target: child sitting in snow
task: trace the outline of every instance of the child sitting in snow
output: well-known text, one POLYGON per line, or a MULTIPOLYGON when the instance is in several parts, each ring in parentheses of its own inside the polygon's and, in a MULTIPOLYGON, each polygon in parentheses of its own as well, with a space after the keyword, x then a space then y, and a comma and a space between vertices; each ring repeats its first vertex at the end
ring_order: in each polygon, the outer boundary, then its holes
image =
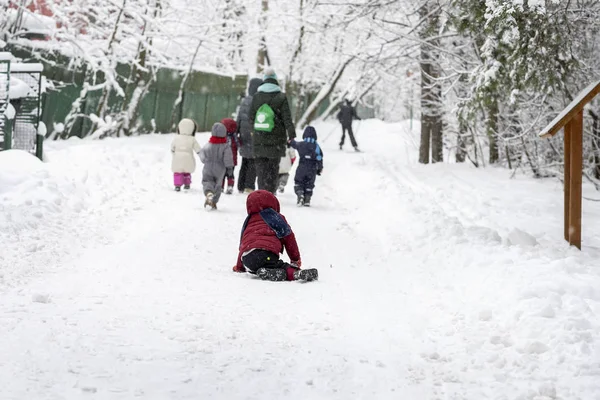
POLYGON ((177 135, 173 140, 171 145, 172 159, 172 171, 174 174, 174 185, 176 191, 180 191, 182 184, 185 189, 190 189, 191 181, 191 175, 195 170, 196 165, 194 153, 199 153, 202 149, 194 137, 197 129, 196 123, 192 120, 187 118, 181 120, 178 125, 177 131, 177 135))
POLYGON ((280 161, 279 168, 278 193, 284 193, 285 187, 287 184, 289 178, 289 174, 296 158, 296 153, 294 149, 290 147, 287 148, 285 156, 282 157, 280 161))
POLYGON ((204 193, 206 197, 204 207, 210 206, 212 209, 216 209, 221 194, 222 186, 222 182, 227 171, 233 169, 233 159, 231 149, 226 137, 227 133, 224 125, 220 123, 215 123, 212 127, 209 143, 204 146, 200 153, 200 160, 204 163, 202 180, 204 193))
POLYGON ((317 175, 321 175, 323 168, 323 153, 317 141, 317 134, 315 128, 311 126, 307 126, 304 131, 303 136, 304 142, 296 142, 294 139, 289 142, 290 146, 297 150, 299 155, 299 164, 295 176, 295 182, 294 189, 297 196, 297 206, 310 206, 310 203, 317 175))
POLYGON ((230 118, 225 118, 220 121, 225 126, 227 133, 227 139, 229 144, 230 144, 233 157, 233 167, 231 170, 227 170, 222 186, 224 187, 225 183, 225 179, 227 179, 227 187, 226 194, 232 194, 235 183, 234 171, 237 164, 237 136, 236 138, 237 125, 236 121, 230 118))
POLYGON ((246 202, 248 216, 243 224, 237 261, 233 268, 234 272, 249 272, 264 280, 279 281, 286 281, 301 280, 310 281, 318 279, 318 269, 311 269, 301 270, 301 259, 294 233, 283 215, 279 214, 280 208, 279 201, 270 191, 258 190, 249 195, 246 202), (284 247, 292 263, 286 263, 279 258, 279 254, 283 252, 284 247))

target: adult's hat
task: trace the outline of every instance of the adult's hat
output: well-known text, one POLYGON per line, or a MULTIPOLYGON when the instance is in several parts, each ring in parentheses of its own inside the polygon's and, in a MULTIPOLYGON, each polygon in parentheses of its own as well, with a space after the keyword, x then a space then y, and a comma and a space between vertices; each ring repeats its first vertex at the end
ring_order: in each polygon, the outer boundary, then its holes
POLYGON ((270 79, 274 79, 277 80, 277 76, 273 68, 271 67, 267 67, 264 71, 264 80, 270 79))

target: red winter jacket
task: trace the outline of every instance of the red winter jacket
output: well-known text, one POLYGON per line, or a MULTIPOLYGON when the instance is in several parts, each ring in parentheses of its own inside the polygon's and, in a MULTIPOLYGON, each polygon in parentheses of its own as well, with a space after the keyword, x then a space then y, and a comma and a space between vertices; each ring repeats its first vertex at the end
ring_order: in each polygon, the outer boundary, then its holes
POLYGON ((247 199, 246 205, 249 219, 241 238, 238 257, 236 265, 237 269, 242 269, 242 263, 241 258, 244 252, 254 249, 260 249, 269 251, 279 255, 285 249, 292 262, 296 262, 300 260, 300 255, 296 240, 293 231, 288 235, 279 240, 275 232, 263 219, 259 213, 263 210, 270 208, 280 213, 280 204, 276 197, 270 192, 263 190, 257 190, 250 194, 247 199))

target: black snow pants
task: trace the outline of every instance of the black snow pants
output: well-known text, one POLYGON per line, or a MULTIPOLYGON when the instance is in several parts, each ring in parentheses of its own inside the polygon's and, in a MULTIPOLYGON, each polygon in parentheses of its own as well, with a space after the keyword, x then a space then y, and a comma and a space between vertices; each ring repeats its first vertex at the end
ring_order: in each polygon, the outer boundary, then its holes
POLYGON ((340 143, 340 147, 344 145, 345 141, 346 131, 348 131, 348 134, 352 145, 355 149, 357 147, 357 143, 354 136, 352 128, 352 124, 342 124, 342 128, 343 132, 342 137, 340 143))
POLYGON ((278 186, 279 168, 280 158, 254 158, 255 162, 256 170, 258 181, 258 189, 265 190, 275 194, 278 186))
POLYGON ((241 193, 246 189, 255 190, 256 172, 255 167, 255 163, 254 159, 242 157, 241 165, 238 177, 238 189, 241 193))
POLYGON ((294 182, 295 183, 294 188, 296 195, 300 196, 304 196, 304 198, 310 199, 312 196, 317 174, 317 166, 315 162, 302 162, 302 159, 299 164, 295 175, 294 182))
POLYGON ((279 257, 279 255, 266 250, 256 249, 245 255, 242 258, 242 262, 245 268, 251 273, 255 273, 260 268, 266 268, 270 269, 275 268, 284 268, 291 267, 291 265, 282 261, 279 257))

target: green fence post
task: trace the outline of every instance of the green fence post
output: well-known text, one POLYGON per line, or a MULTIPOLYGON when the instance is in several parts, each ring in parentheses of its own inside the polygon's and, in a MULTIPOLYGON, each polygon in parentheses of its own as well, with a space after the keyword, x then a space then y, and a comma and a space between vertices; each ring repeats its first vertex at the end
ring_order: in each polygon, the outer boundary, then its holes
POLYGON ((6 118, 4 128, 4 150, 10 150, 12 147, 12 132, 13 120, 11 119, 6 118))
POLYGON ((36 157, 38 157, 42 162, 43 160, 43 150, 44 136, 36 132, 36 157))

